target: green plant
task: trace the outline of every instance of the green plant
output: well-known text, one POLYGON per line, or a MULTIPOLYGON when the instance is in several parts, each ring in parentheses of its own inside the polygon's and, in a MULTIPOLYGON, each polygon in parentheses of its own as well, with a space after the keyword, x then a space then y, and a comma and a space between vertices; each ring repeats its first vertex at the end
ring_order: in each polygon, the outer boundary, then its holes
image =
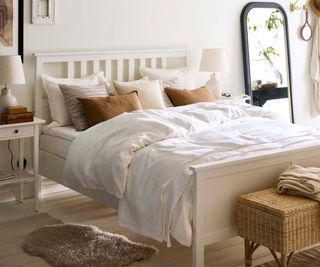
POLYGON ((280 56, 273 47, 270 46, 262 50, 259 54, 259 55, 263 55, 263 57, 267 60, 273 65, 272 61, 271 60, 271 56, 280 56))
MULTIPOLYGON (((278 34, 277 30, 282 26, 284 25, 284 21, 283 16, 279 10, 273 10, 270 15, 265 22, 265 25, 260 25, 250 24, 251 22, 249 16, 247 19, 248 24, 248 28, 250 31, 257 32, 262 29, 264 28, 268 30, 270 32, 276 31, 272 38, 274 39, 278 39, 278 34)), ((259 53, 259 56, 263 58, 262 60, 266 60, 269 64, 274 70, 279 78, 281 85, 283 81, 283 76, 275 67, 272 58, 276 56, 280 56, 280 55, 273 46, 268 45, 267 47, 262 44, 259 39, 257 39, 257 43, 261 49, 259 53)))
POLYGON ((276 11, 273 11, 268 19, 267 18, 266 24, 266 28, 270 31, 272 31, 274 29, 278 29, 284 22, 283 23, 283 18, 279 10, 274 10, 276 11))

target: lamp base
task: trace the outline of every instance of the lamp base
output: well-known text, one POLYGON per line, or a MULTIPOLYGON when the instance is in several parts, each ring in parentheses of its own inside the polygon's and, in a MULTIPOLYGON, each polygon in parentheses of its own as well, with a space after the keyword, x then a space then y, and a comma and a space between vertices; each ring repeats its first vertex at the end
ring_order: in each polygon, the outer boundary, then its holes
POLYGON ((216 99, 220 99, 223 89, 223 85, 221 79, 220 80, 216 73, 212 74, 211 78, 206 84, 206 88, 207 88, 212 92, 216 99))
POLYGON ((17 99, 11 94, 11 90, 7 87, 6 87, 2 89, 0 97, 0 113, 3 113, 4 109, 9 106, 17 106, 17 99))

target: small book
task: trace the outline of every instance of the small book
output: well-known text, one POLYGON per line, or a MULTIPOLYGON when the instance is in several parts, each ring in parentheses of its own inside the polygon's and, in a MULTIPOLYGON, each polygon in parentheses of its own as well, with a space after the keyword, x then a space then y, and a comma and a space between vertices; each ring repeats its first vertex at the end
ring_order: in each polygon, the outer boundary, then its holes
POLYGON ((18 114, 27 113, 27 107, 23 106, 9 106, 11 107, 6 107, 4 111, 4 114, 12 115, 13 114, 18 114))
POLYGON ((27 113, 17 114, 11 114, 11 115, 3 113, 2 115, 1 113, 1 123, 4 124, 11 124, 18 123, 29 122, 33 121, 34 117, 33 116, 33 112, 25 112, 27 113))

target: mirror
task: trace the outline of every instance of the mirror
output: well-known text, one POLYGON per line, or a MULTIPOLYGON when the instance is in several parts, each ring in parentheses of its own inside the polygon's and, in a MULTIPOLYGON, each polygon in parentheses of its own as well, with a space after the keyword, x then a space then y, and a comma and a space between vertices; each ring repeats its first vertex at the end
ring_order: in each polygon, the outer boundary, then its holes
POLYGON ((251 104, 270 109, 278 114, 279 119, 290 122, 294 121, 292 109, 291 78, 290 58, 288 28, 288 23, 285 11, 279 4, 275 3, 254 2, 246 5, 242 12, 241 19, 242 41, 244 65, 245 93, 251 96, 251 104))
POLYGON ((304 11, 306 12, 306 20, 304 24, 301 29, 301 38, 306 41, 309 41, 312 37, 312 29, 310 24, 308 20, 308 10, 304 11))

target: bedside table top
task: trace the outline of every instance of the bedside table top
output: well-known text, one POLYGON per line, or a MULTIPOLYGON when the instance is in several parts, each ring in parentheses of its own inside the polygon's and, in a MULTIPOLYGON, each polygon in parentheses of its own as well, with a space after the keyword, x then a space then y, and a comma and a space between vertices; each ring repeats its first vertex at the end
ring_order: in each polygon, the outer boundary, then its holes
POLYGON ((11 124, 1 124, 0 122, 0 128, 6 128, 22 126, 31 125, 44 124, 45 122, 45 120, 35 117, 34 116, 34 120, 30 122, 19 123, 11 124))
POLYGON ((229 97, 222 96, 219 100, 226 100, 235 101, 240 100, 244 101, 246 100, 250 100, 250 96, 243 94, 239 94, 241 95, 232 95, 229 97))
POLYGON ((249 96, 242 94, 240 95, 232 95, 229 97, 221 96, 221 98, 217 99, 217 102, 224 103, 224 104, 231 103, 238 104, 243 103, 247 103, 248 100, 250 102, 251 100, 249 96))

